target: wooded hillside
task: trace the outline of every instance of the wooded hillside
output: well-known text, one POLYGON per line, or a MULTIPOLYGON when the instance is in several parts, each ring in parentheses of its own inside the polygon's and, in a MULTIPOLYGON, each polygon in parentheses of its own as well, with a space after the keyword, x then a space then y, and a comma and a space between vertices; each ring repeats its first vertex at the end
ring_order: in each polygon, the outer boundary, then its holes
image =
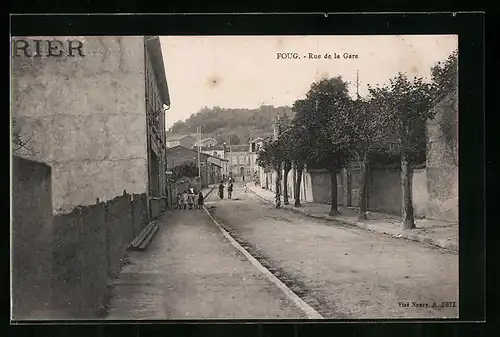
POLYGON ((256 109, 228 109, 217 107, 210 108, 206 107, 197 113, 190 116, 187 120, 177 122, 168 130, 168 136, 184 134, 194 134, 198 125, 202 126, 203 137, 213 137, 219 140, 228 142, 230 136, 232 145, 245 144, 252 138, 266 136, 273 133, 273 123, 277 113, 281 116, 287 116, 293 119, 293 115, 291 107, 284 106, 278 107, 263 105, 256 109))

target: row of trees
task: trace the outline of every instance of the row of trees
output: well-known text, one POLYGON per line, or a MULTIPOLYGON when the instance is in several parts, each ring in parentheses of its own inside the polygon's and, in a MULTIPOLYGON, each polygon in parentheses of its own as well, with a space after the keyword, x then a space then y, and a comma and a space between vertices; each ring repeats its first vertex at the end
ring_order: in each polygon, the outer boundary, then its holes
POLYGON ((283 179, 283 204, 289 204, 286 178, 293 165, 297 168, 294 199, 296 208, 300 206, 300 191, 302 172, 306 163, 308 167, 328 169, 331 177, 331 216, 339 213, 337 203, 337 173, 351 161, 358 162, 362 177, 362 187, 359 194, 359 219, 366 219, 367 199, 367 174, 369 166, 374 163, 399 163, 401 167, 401 179, 403 206, 402 218, 404 229, 415 229, 411 187, 411 175, 414 166, 425 162, 426 144, 426 121, 434 117, 434 105, 446 96, 457 91, 458 63, 458 56, 455 50, 444 63, 437 63, 431 70, 431 84, 420 78, 409 79, 405 74, 400 73, 384 86, 369 87, 369 96, 352 99, 348 93, 348 84, 340 77, 325 79, 313 83, 305 99, 298 100, 293 104, 294 118, 281 118, 278 139, 267 143, 259 154, 258 163, 268 171, 273 170, 277 171, 276 188, 276 207, 281 207, 281 183, 283 179))

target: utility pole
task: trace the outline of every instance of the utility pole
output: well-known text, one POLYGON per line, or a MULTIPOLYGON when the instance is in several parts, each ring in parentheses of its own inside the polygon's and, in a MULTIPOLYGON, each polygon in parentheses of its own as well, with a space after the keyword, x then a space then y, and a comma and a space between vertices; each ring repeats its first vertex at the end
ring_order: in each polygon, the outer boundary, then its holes
POLYGON ((198 176, 200 179, 200 184, 201 182, 201 165, 200 158, 201 134, 201 126, 198 126, 197 129, 197 135, 198 141, 197 152, 198 170, 198 176))
POLYGON ((228 174, 232 179, 232 157, 231 140, 231 134, 229 137, 229 170, 228 174))

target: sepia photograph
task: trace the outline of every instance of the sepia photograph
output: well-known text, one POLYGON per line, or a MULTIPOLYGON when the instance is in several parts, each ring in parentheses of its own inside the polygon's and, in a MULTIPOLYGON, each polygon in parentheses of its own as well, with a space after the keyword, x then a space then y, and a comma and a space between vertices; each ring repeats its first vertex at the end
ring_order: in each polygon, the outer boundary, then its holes
POLYGON ((162 36, 17 36, 11 38, 11 319, 15 321, 87 320, 112 321, 158 320, 274 320, 457 319, 459 310, 458 107, 458 35, 304 35, 192 36, 166 35, 162 36))

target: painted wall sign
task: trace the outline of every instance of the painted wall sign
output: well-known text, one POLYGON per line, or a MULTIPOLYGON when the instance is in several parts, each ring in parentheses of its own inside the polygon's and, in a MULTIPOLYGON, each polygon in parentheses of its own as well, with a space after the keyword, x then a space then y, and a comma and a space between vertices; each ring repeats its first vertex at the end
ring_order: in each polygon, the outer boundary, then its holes
POLYGON ((27 39, 13 39, 12 52, 14 57, 62 57, 67 56, 74 57, 78 56, 83 57, 85 56, 83 48, 84 46, 83 41, 74 39, 70 40, 49 40, 27 39))

